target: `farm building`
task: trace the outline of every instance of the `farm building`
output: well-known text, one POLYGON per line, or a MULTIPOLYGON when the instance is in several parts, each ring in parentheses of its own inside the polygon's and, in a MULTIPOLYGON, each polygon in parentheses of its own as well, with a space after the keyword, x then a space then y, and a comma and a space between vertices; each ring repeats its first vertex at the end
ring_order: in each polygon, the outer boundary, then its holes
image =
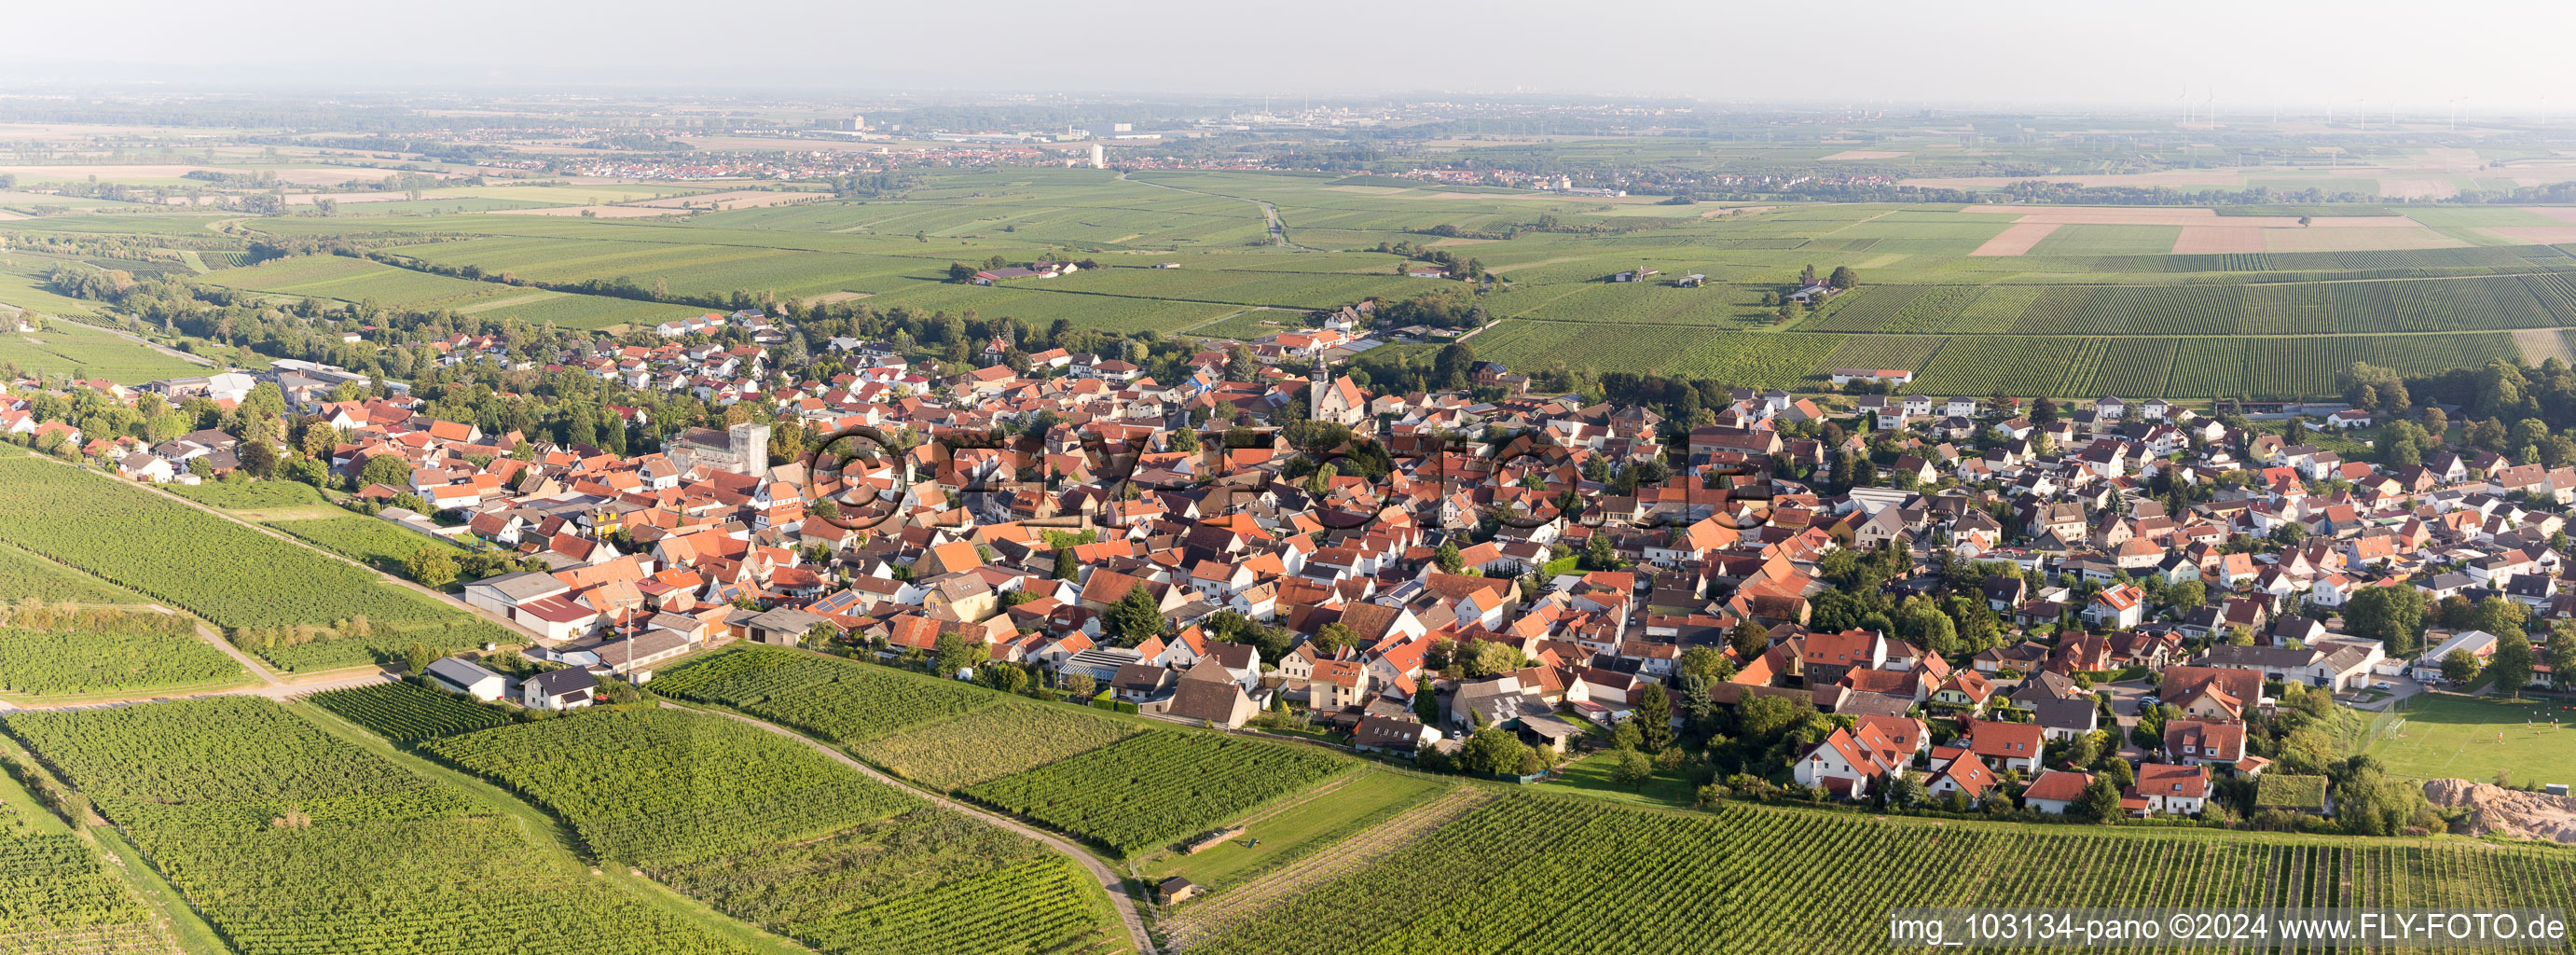
POLYGON ((432 662, 426 669, 426 674, 447 688, 485 702, 498 700, 506 691, 508 679, 471 661, 453 657, 445 657, 432 662))
POLYGON ((1032 269, 1015 267, 978 271, 971 279, 972 284, 988 286, 999 282, 1025 278, 1038 277, 1041 273, 1032 269))
POLYGON ((1879 383, 1907 384, 1913 381, 1916 372, 1900 369, 1871 369, 1837 368, 1828 373, 1832 383, 1839 386, 1857 380, 1879 383))

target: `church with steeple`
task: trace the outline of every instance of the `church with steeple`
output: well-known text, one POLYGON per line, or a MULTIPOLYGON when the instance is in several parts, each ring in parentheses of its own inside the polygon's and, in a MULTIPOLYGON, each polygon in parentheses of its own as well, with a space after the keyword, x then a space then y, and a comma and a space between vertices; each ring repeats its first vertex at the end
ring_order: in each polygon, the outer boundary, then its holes
POLYGON ((1356 427, 1367 419, 1367 397, 1347 377, 1334 377, 1318 349, 1309 375, 1308 396, 1309 419, 1356 427))

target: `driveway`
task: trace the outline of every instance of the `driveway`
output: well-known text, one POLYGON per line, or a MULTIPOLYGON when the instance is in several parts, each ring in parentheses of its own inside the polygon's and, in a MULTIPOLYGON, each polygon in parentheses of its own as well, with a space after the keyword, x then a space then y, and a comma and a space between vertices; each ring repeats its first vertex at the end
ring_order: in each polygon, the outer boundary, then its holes
POLYGON ((2097 684, 2092 688, 2094 692, 2108 691, 2112 696, 2112 705, 2116 718, 2118 739, 2121 755, 2134 761, 2143 761, 2148 754, 2132 740, 2132 731, 2137 724, 2141 699, 2155 690, 2142 680, 2097 684))
POLYGON ((2354 709, 2369 712, 2383 712, 2395 706, 2404 699, 2426 692, 2428 688, 2411 677, 2401 675, 2393 677, 2373 677, 2369 683, 2375 688, 2382 681, 2390 685, 2384 692, 2388 695, 2376 700, 2366 701, 2358 693, 2340 693, 2335 696, 2337 702, 2354 709))

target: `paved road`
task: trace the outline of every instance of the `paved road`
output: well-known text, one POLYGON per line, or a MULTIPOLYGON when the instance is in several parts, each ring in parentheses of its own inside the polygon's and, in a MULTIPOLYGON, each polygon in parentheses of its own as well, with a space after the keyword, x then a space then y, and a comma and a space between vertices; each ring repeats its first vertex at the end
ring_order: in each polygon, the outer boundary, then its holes
MULTIPOLYGON (((836 749, 785 728, 738 714, 711 710, 698 710, 749 724, 771 733, 793 739, 824 755, 861 772, 878 781, 915 794, 939 806, 970 815, 1045 844, 1082 864, 1107 891, 1140 955, 1159 955, 1120 876, 1096 857, 1061 838, 1014 820, 915 786, 884 773, 836 749)), ((677 709, 695 709, 666 701, 661 705, 677 709)))
POLYGON ((200 638, 235 659, 246 671, 259 677, 267 688, 276 688, 286 685, 273 672, 203 624, 198 624, 194 629, 200 638))
POLYGON ((61 704, 34 702, 19 704, 0 701, 0 711, 111 708, 166 701, 240 695, 254 695, 281 701, 295 697, 332 690, 353 688, 396 681, 399 677, 389 670, 371 669, 364 672, 319 676, 307 682, 294 683, 280 682, 270 675, 263 684, 197 693, 163 693, 111 699, 91 699, 61 704))
MULTIPOLYGON (((14 704, 0 699, 0 711, 25 710, 107 708, 162 701, 236 695, 257 695, 278 701, 307 694, 395 681, 399 678, 392 670, 381 668, 335 670, 285 679, 201 623, 194 628, 198 637, 235 659, 259 683, 214 691, 145 693, 122 697, 88 698, 66 703, 52 703, 40 700, 14 704)), ((166 614, 175 612, 156 604, 143 607, 166 614)))

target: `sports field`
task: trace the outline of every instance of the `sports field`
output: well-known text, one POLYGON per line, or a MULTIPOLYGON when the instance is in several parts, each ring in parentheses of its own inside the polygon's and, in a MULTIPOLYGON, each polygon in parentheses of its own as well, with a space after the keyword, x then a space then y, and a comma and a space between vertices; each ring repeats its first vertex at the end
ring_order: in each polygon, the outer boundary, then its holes
POLYGON ((2576 783, 2576 706, 2534 697, 2517 702, 2428 694, 2407 698, 2395 711, 2376 720, 2367 753, 2381 760, 2395 774, 2429 779, 2450 778, 2492 781, 2499 772, 2507 773, 2514 784, 2559 782, 2576 783))

